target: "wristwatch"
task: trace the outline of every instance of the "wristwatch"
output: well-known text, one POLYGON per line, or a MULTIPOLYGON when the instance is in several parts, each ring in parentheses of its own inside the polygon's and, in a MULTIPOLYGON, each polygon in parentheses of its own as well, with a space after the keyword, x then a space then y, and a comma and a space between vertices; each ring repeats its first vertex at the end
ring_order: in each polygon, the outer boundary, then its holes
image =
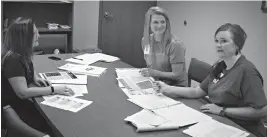
POLYGON ((220 116, 224 116, 225 118, 226 114, 226 111, 225 113, 226 108, 224 106, 223 108, 220 112, 220 116))

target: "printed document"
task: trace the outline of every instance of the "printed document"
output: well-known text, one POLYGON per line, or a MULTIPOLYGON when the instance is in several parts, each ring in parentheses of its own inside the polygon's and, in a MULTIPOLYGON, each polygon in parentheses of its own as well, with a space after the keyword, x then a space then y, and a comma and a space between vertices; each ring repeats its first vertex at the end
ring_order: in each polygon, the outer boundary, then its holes
POLYGON ((92 103, 92 101, 89 101, 77 98, 70 97, 66 96, 58 95, 54 95, 54 96, 40 103, 42 104, 53 107, 60 109, 66 110, 68 111, 75 112, 75 113, 79 111, 92 103))
POLYGON ((58 67, 58 69, 65 70, 72 72, 76 74, 81 74, 95 76, 99 77, 102 74, 108 69, 106 68, 105 68, 94 66, 84 65, 80 65, 68 63, 60 67, 58 67))
POLYGON ((157 94, 159 95, 150 95, 136 96, 130 99, 127 99, 131 102, 145 109, 152 110, 158 109, 166 107, 169 107, 175 105, 182 103, 181 102, 174 100, 168 97, 161 94, 162 95, 157 94))
POLYGON ((250 134, 245 131, 243 131, 237 128, 224 124, 214 120, 208 120, 210 121, 202 122, 201 122, 192 126, 185 130, 183 132, 188 135, 194 137, 241 137, 239 136, 245 137, 249 135, 250 134))

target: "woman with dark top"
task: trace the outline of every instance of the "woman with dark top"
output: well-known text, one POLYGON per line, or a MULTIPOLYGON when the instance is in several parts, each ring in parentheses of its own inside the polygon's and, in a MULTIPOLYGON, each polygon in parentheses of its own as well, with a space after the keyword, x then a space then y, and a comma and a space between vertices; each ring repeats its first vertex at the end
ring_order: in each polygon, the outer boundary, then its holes
POLYGON ((154 86, 155 90, 158 90, 164 94, 171 97, 200 98, 208 95, 212 104, 208 104, 204 105, 200 108, 202 112, 215 114, 227 117, 247 130, 258 137, 266 137, 266 130, 261 120, 263 118, 267 116, 267 102, 263 87, 263 79, 261 75, 254 65, 241 54, 241 52, 247 36, 243 29, 239 25, 227 23, 223 25, 216 31, 214 36, 216 48, 216 52, 220 60, 214 65, 212 73, 196 88, 189 87, 187 88, 170 86, 162 82, 156 82, 154 86))
POLYGON ((16 111, 21 119, 30 126, 38 130, 43 131, 46 127, 46 123, 42 117, 35 108, 33 102, 29 100, 32 97, 49 95, 54 94, 69 95, 73 95, 73 91, 65 86, 57 86, 53 87, 49 82, 38 77, 34 71, 32 60, 33 54, 32 47, 38 46, 38 38, 39 36, 38 31, 35 25, 31 19, 24 19, 19 17, 9 26, 4 39, 4 43, 2 44, 1 51, 1 90, 2 94, 1 98, 2 102, 2 107, 9 105, 16 111), (34 83, 37 86, 29 86, 34 83))
POLYGON ((186 72, 185 57, 185 52, 186 50, 184 45, 181 41, 174 37, 171 33, 171 28, 169 18, 165 10, 159 7, 151 7, 147 12, 145 21, 143 38, 142 39, 142 47, 144 54, 144 58, 146 62, 147 68, 140 69, 143 76, 152 77, 156 79, 156 80, 160 80, 165 82, 171 85, 182 86, 188 86, 188 81, 186 72))

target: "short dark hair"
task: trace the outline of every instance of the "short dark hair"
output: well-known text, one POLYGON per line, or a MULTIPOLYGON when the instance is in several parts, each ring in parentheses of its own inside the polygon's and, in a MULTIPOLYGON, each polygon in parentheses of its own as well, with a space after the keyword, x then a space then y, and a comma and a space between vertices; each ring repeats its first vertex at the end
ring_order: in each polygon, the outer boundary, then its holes
POLYGON ((215 33, 214 37, 216 37, 217 33, 221 31, 229 31, 232 35, 232 39, 234 43, 238 46, 238 51, 239 53, 242 49, 246 40, 247 36, 247 35, 244 30, 240 27, 240 25, 228 23, 225 24, 219 27, 215 33))

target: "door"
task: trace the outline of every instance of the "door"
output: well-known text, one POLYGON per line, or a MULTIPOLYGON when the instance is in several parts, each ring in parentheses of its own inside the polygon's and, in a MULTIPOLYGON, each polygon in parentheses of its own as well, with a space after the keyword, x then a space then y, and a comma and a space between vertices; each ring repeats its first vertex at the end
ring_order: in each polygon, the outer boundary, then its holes
POLYGON ((145 62, 141 46, 141 40, 143 36, 143 31, 145 16, 146 11, 151 7, 156 5, 156 1, 100 1, 99 22, 99 36, 98 40, 99 48, 102 49, 103 53, 119 57, 123 61, 135 67, 145 67, 145 62))

